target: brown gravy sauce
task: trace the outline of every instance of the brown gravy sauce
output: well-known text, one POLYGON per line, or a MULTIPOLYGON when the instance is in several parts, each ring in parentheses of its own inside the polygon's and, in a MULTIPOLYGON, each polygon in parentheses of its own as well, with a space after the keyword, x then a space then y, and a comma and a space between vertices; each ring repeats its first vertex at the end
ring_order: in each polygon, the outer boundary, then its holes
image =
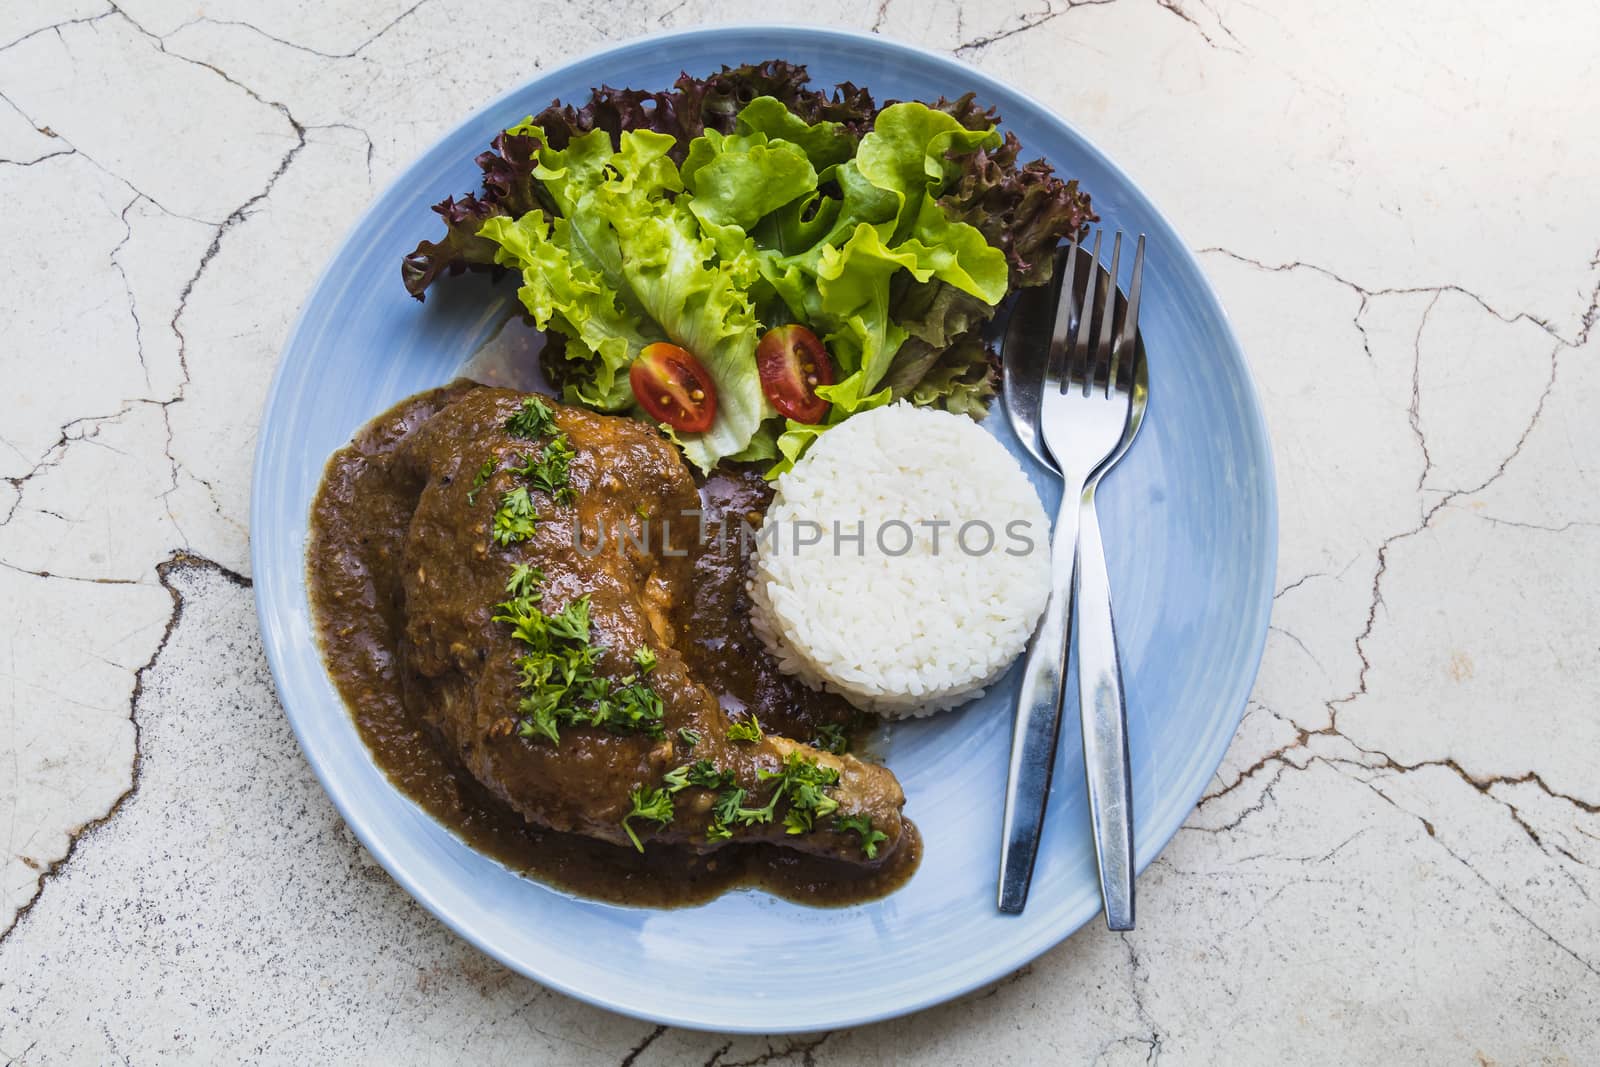
MULTIPOLYGON (((394 785, 468 844, 531 878, 577 894, 621 904, 656 907, 700 904, 732 889, 753 886, 793 902, 836 907, 885 896, 904 884, 920 861, 921 841, 908 819, 907 839, 884 866, 872 870, 768 845, 744 845, 702 854, 686 848, 651 844, 643 854, 593 839, 535 828, 505 807, 458 765, 433 729, 405 703, 398 674, 398 643, 405 626, 399 570, 403 540, 419 488, 393 476, 385 459, 405 435, 473 385, 461 381, 408 399, 373 420, 329 460, 312 512, 307 566, 310 597, 324 661, 371 755, 394 785)), ((708 537, 694 551, 695 596, 681 608, 682 651, 702 683, 710 686, 733 716, 753 712, 766 727, 784 736, 810 742, 822 726, 835 724, 849 731, 855 751, 875 723, 836 696, 818 693, 779 671, 751 627, 738 532, 740 518, 758 526, 772 493, 756 468, 718 472, 700 489, 708 537)))

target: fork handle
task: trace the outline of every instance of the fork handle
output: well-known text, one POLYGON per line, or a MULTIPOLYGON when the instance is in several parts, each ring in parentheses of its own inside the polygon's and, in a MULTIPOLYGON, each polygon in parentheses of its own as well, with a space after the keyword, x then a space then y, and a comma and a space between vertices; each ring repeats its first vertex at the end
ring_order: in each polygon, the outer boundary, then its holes
POLYGON ((1052 585, 1044 614, 1028 646, 1014 728, 1003 819, 998 906, 1001 912, 1019 914, 1026 903, 1051 783, 1060 724, 1063 685, 1067 667, 1072 595, 1071 563, 1078 534, 1079 512, 1074 491, 1065 491, 1052 536, 1052 585))
POLYGON ((1133 810, 1126 713, 1107 568, 1095 505, 1096 480, 1091 480, 1082 494, 1073 597, 1078 658, 1080 705, 1088 800, 1107 924, 1112 931, 1134 928, 1133 810))

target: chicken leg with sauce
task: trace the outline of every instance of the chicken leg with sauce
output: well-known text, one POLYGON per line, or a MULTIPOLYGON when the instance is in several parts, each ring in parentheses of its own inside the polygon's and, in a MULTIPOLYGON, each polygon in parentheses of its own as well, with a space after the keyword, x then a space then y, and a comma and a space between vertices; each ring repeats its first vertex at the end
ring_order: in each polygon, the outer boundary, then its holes
MULTIPOLYGON (((717 792, 691 785, 676 794, 670 823, 632 821, 640 839, 708 852, 761 841, 858 865, 883 865, 910 834, 900 814, 905 798, 891 771, 768 734, 759 741, 729 740, 729 720, 707 678, 696 678, 680 648, 696 592, 687 549, 698 531, 696 486, 675 447, 639 422, 553 404, 555 428, 570 442, 569 503, 532 493, 540 517, 528 539, 503 546, 490 536, 496 502, 518 481, 513 468, 541 445, 510 435, 505 427, 524 397, 508 390, 463 387, 447 391, 404 423, 379 428, 365 461, 387 465, 387 484, 404 487, 391 507, 409 511, 393 567, 399 651, 395 668, 405 704, 435 729, 473 779, 532 825, 632 847, 623 823, 638 790, 658 789, 672 770, 705 759, 747 793, 751 807, 765 804, 776 786, 770 777, 792 757, 839 774, 826 792, 839 807, 807 833, 789 833, 783 824, 784 800, 771 821, 737 825, 728 837, 709 836, 717 792), (495 605, 506 599, 506 578, 518 563, 536 567, 543 575, 539 608, 551 614, 587 596, 592 643, 600 647, 594 673, 618 680, 638 673, 634 651, 648 647, 657 660, 647 683, 661 700, 663 715, 658 731, 614 733, 588 726, 562 726, 559 742, 518 732, 518 645, 506 624, 494 622, 495 605), (836 829, 836 817, 862 817, 884 836, 868 856, 856 831, 836 829), (473 477, 487 461, 497 472, 482 485, 473 477), (583 552, 574 545, 574 522, 582 535, 583 552)), ((319 496, 318 509, 340 504, 319 496)), ((371 580, 358 588, 371 597, 371 580)))

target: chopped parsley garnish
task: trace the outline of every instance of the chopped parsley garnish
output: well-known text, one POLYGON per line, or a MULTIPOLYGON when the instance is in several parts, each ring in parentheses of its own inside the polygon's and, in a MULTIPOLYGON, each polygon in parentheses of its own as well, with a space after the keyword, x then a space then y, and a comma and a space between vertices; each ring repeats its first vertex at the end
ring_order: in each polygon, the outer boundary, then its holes
POLYGON ((568 483, 570 463, 575 454, 565 434, 556 434, 542 449, 539 459, 539 466, 530 476, 536 487, 543 489, 560 502, 570 502, 576 493, 568 483))
POLYGON ((713 817, 707 829, 707 841, 716 841, 729 839, 733 836, 731 826, 739 822, 739 814, 743 807, 747 794, 743 788, 729 787, 720 793, 713 805, 713 817))
POLYGON ((635 673, 615 682, 594 672, 602 647, 590 642, 590 601, 584 595, 551 614, 539 608, 543 575, 525 563, 514 568, 505 586, 510 599, 497 605, 493 621, 511 626, 512 636, 527 649, 514 660, 520 694, 516 732, 523 738, 545 738, 558 745, 562 726, 594 726, 616 733, 644 733, 657 738, 664 736, 664 706, 659 696, 635 673))
POLYGON ((537 456, 531 456, 509 469, 529 480, 533 487, 546 493, 559 503, 570 503, 576 496, 575 490, 568 484, 570 463, 575 454, 565 434, 559 432, 547 442, 537 456))
POLYGON ((648 646, 640 646, 634 653, 634 660, 641 672, 647 674, 654 670, 658 662, 657 654, 648 646))
POLYGON ((476 473, 467 497, 468 507, 474 507, 479 493, 495 472, 495 461, 491 459, 485 461, 476 473))
POLYGON ((778 797, 787 795, 789 806, 784 822, 787 834, 798 834, 812 831, 815 818, 828 816, 838 809, 838 801, 822 792, 825 788, 837 785, 840 777, 838 770, 822 766, 792 750, 779 771, 759 770, 759 780, 776 780, 777 784, 767 806, 768 816, 760 821, 767 822, 778 797))
MULTIPOLYGON (((655 737, 663 736, 661 722, 664 717, 664 706, 659 696, 647 685, 636 680, 623 679, 625 684, 613 690, 609 697, 602 695, 596 704, 586 724, 604 727, 617 732, 646 732, 655 737)), ((583 719, 573 719, 578 723, 585 724, 583 719)))
POLYGON ((526 597, 531 600, 539 600, 543 595, 538 587, 544 580, 544 574, 536 568, 524 563, 519 563, 513 567, 512 573, 505 586, 506 593, 514 598, 526 597))
POLYGON ((680 727, 677 732, 678 736, 685 744, 688 748, 692 749, 699 744, 702 738, 699 732, 687 727, 680 727))
POLYGON ((847 753, 850 747, 850 738, 843 725, 832 723, 826 723, 817 728, 813 746, 836 755, 841 755, 847 753))
POLYGON ((505 422, 505 430, 513 436, 531 440, 548 433, 554 426, 554 412, 538 396, 528 396, 523 399, 520 409, 505 422))
POLYGON ((730 740, 759 743, 765 737, 753 714, 749 719, 732 722, 728 728, 727 735, 730 740))
POLYGON ((674 816, 674 808, 670 794, 665 790, 640 787, 633 790, 630 795, 632 808, 620 823, 637 850, 643 852, 643 844, 630 824, 630 820, 637 818, 655 822, 660 829, 670 824, 674 816))
MULTIPOLYGON (((535 395, 524 398, 520 409, 505 422, 505 429, 513 436, 531 441, 549 436, 537 454, 516 461, 508 470, 527 480, 529 487, 544 492, 556 503, 572 503, 577 493, 569 484, 570 464, 576 454, 566 434, 557 430, 551 408, 535 395)), ((486 463, 479 476, 484 480, 493 474, 493 467, 486 463)), ((469 506, 481 485, 476 482, 469 498, 469 506)), ((525 486, 520 490, 525 496, 528 490, 525 486)))
POLYGON ((722 840, 732 837, 732 827, 770 823, 775 816, 779 802, 787 797, 789 807, 783 822, 788 834, 808 833, 815 828, 815 820, 830 815, 838 809, 838 802, 823 791, 839 783, 839 771, 821 765, 795 751, 790 753, 779 771, 759 770, 759 780, 775 782, 766 804, 759 807, 746 807, 747 791, 734 785, 731 772, 723 772, 720 792, 713 806, 713 817, 707 831, 707 840, 722 840))
POLYGON ((733 786, 735 779, 733 771, 719 770, 710 760, 702 759, 691 764, 680 766, 664 776, 663 783, 670 793, 674 794, 692 785, 712 790, 726 789, 733 786))
MULTIPOLYGON (((758 807, 747 806, 749 791, 737 785, 734 771, 718 768, 709 758, 675 768, 664 775, 659 789, 634 793, 634 816, 656 818, 645 812, 665 810, 669 821, 672 814, 671 797, 692 786, 716 792, 706 833, 707 841, 730 840, 736 827, 772 823, 780 802, 788 800, 783 823, 788 834, 802 834, 816 829, 816 821, 838 811, 839 802, 824 791, 839 784, 840 772, 792 750, 778 770, 757 770, 758 780, 774 784, 765 804, 758 807)), ((857 819, 849 826, 862 835, 864 852, 870 844, 874 855, 877 841, 885 839, 881 833, 873 837, 869 819, 863 827, 857 819)))
POLYGON ((692 784, 706 789, 717 790, 732 787, 735 781, 734 771, 728 770, 719 770, 708 760, 699 760, 690 768, 688 781, 692 784))
POLYGON ((739 821, 739 813, 743 808, 744 802, 747 796, 746 790, 736 787, 729 787, 720 793, 713 806, 713 813, 717 821, 721 823, 731 823, 739 821))
POLYGON ((859 837, 863 855, 868 859, 876 859, 879 844, 887 839, 886 834, 873 828, 871 816, 863 814, 849 816, 838 816, 833 823, 833 829, 841 832, 854 831, 859 837))
POLYGON ((492 537, 495 543, 504 546, 525 541, 532 537, 539 516, 525 487, 518 487, 504 494, 493 518, 492 537))
POLYGON ((590 626, 589 610, 590 604, 586 595, 571 602, 556 615, 547 616, 547 626, 552 635, 569 641, 587 643, 590 626))

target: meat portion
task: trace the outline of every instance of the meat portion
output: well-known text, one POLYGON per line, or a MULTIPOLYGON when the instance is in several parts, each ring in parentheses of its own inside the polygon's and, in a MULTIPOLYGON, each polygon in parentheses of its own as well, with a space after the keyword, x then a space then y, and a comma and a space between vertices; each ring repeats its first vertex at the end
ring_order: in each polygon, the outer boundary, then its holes
POLYGON ((438 731, 473 777, 532 824, 632 846, 623 825, 639 791, 661 789, 670 771, 704 760, 733 780, 714 789, 691 785, 673 794, 673 817, 666 825, 635 817, 630 826, 644 840, 670 841, 704 850, 762 840, 855 863, 883 863, 906 837, 900 813, 904 793, 889 770, 848 756, 837 756, 774 735, 755 741, 728 739, 729 719, 717 700, 714 680, 693 677, 678 649, 693 596, 689 549, 698 529, 696 487, 675 448, 640 423, 553 404, 555 424, 574 450, 567 475, 572 498, 564 503, 537 489, 530 494, 540 516, 527 540, 503 546, 491 537, 495 510, 504 493, 529 482, 512 469, 544 446, 506 431, 524 397, 506 390, 482 388, 463 392, 406 434, 392 455, 395 476, 410 480, 417 493, 398 567, 403 596, 399 673, 407 704, 438 731), (644 681, 659 698, 664 712, 658 730, 622 732, 570 724, 561 726, 558 741, 520 734, 518 657, 525 649, 493 615, 517 564, 534 566, 543 576, 538 607, 551 616, 587 596, 591 643, 600 647, 593 672, 619 686, 638 672, 635 651, 649 648, 657 662, 644 681), (740 822, 726 838, 708 839, 717 800, 733 788, 744 789, 748 808, 765 806, 777 785, 760 772, 779 772, 792 757, 839 774, 823 792, 839 805, 808 832, 789 833, 784 824, 789 799, 780 799, 770 820, 740 822), (857 831, 834 828, 838 817, 865 816, 884 837, 869 860, 857 831), (497 471, 484 484, 474 485, 486 461, 497 471))

